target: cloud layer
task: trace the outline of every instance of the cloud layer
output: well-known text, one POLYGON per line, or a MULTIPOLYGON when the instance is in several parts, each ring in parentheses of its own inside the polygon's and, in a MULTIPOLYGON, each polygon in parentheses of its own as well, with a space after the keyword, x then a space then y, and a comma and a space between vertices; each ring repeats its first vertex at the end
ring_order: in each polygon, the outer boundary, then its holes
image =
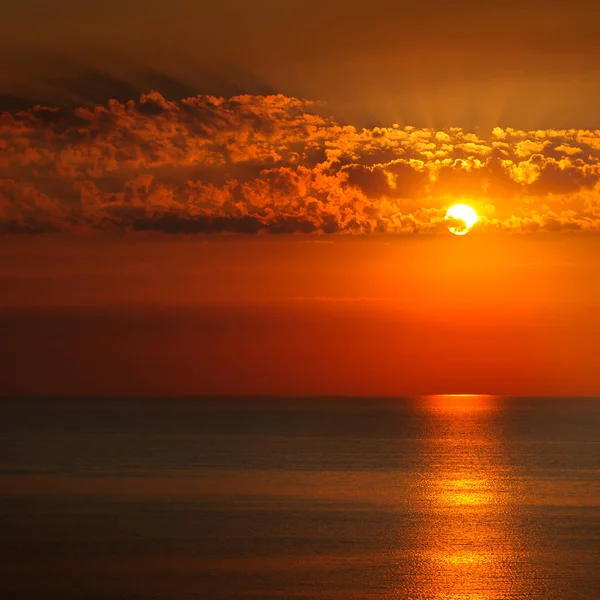
POLYGON ((359 129, 336 122, 319 103, 282 96, 195 97, 173 102, 152 91, 135 101, 67 111, 43 107, 0 115, 0 231, 18 233, 116 231, 157 231, 171 233, 233 232, 238 233, 431 233, 444 230, 445 207, 457 202, 470 202, 482 217, 478 227, 481 231, 600 230, 600 130, 551 130, 529 131, 497 128, 488 136, 453 128, 442 131, 395 126, 359 129))

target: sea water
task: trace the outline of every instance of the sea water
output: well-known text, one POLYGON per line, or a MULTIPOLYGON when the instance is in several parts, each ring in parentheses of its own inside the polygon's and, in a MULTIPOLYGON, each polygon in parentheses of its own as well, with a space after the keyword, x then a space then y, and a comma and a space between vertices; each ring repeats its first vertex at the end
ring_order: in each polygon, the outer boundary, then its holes
POLYGON ((600 596, 600 399, 546 398, 509 398, 486 396, 432 396, 417 398, 300 398, 4 399, 0 404, 0 597, 10 599, 274 599, 597 600, 600 596))

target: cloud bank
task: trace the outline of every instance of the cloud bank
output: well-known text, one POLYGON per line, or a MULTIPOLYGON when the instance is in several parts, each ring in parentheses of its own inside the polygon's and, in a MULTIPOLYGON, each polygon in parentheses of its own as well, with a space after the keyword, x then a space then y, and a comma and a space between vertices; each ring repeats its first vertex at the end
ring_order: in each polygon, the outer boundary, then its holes
POLYGON ((155 231, 176 234, 231 232, 236 233, 431 233, 444 230, 445 207, 457 202, 470 202, 480 214, 479 231, 521 232, 569 230, 600 231, 600 130, 549 130, 527 131, 496 128, 487 136, 454 128, 441 131, 396 126, 359 129, 336 122, 319 103, 280 95, 231 97, 198 96, 173 102, 152 91, 136 101, 69 110, 41 106, 0 115, 0 231, 4 233, 155 231))

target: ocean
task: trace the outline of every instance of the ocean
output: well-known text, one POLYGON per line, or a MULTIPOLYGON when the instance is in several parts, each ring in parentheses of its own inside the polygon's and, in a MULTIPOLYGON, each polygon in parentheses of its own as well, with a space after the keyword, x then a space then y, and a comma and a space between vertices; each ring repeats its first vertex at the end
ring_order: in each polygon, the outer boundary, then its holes
POLYGON ((482 600, 597 600, 600 596, 600 399, 431 396, 418 398, 293 398, 3 399, 0 404, 0 598, 10 600, 204 599, 209 600, 331 599, 482 600))

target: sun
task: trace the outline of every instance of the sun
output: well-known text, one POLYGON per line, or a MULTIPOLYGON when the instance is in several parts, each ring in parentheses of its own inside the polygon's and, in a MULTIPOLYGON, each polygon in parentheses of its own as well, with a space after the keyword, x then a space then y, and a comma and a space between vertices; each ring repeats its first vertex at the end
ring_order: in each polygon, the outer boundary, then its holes
POLYGON ((447 211, 445 219, 453 222, 447 227, 451 233, 461 236, 464 235, 470 231, 478 220, 478 217, 473 208, 465 204, 457 204, 450 207, 447 211))

